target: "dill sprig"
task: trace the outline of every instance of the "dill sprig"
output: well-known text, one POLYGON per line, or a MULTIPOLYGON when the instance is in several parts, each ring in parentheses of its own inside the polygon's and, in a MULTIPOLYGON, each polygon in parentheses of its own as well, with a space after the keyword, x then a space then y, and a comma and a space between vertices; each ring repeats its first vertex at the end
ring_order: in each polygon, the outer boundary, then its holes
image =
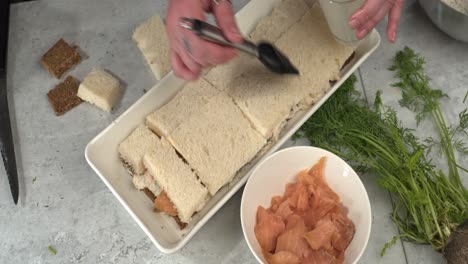
POLYGON ((441 91, 430 87, 430 79, 425 73, 424 69, 425 61, 423 57, 407 47, 397 53, 393 60, 393 64, 389 69, 395 72, 395 76, 399 81, 392 85, 401 89, 402 93, 402 98, 400 101, 400 105, 409 109, 415 112, 418 124, 425 118, 430 117, 435 126, 439 136, 439 144, 446 157, 449 170, 448 174, 451 181, 458 186, 462 186, 459 169, 468 172, 465 168, 456 163, 455 149, 463 153, 468 153, 468 149, 463 140, 456 139, 456 135, 461 132, 465 133, 468 126, 468 114, 466 110, 460 114, 460 124, 455 127, 448 126, 440 107, 439 100, 448 96, 441 91))
MULTIPOLYGON (((303 126, 293 138, 304 137, 308 139, 312 145, 326 149, 345 159, 360 172, 373 172, 377 174, 379 185, 391 192, 395 199, 392 216, 393 220, 400 229, 400 234, 396 236, 383 248, 382 253, 399 238, 416 243, 430 243, 435 250, 442 251, 446 245, 448 237, 459 224, 467 218, 468 198, 466 189, 449 180, 442 171, 436 168, 426 156, 429 146, 414 135, 412 130, 402 127, 394 110, 383 105, 379 91, 374 104, 375 110, 370 109, 354 88, 356 77, 352 75, 340 88, 303 126)), ((434 93, 433 96, 440 98, 442 94, 434 93)))

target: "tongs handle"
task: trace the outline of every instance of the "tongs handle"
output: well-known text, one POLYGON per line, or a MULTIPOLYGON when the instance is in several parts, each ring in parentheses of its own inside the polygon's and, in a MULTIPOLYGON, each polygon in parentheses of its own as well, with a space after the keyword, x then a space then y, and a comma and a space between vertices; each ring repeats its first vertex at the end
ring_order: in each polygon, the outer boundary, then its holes
POLYGON ((255 57, 259 57, 257 45, 247 40, 240 43, 234 43, 227 40, 222 32, 219 28, 215 26, 200 20, 196 19, 187 18, 183 17, 180 21, 180 26, 184 28, 188 29, 192 31, 201 38, 208 41, 216 43, 220 45, 232 47, 251 55, 255 57))

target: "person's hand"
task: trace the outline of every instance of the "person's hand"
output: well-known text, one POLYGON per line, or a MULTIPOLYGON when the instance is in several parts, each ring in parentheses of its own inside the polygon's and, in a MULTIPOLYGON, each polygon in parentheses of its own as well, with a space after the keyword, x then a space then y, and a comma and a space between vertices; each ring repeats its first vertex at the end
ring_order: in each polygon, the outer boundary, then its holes
POLYGON ((169 4, 166 19, 166 29, 170 46, 171 65, 176 76, 188 80, 194 80, 198 78, 203 68, 214 65, 225 63, 235 56, 236 52, 233 48, 225 47, 203 40, 188 30, 180 27, 179 22, 181 17, 197 19, 205 21, 205 13, 211 12, 214 16, 218 26, 223 32, 226 38, 232 42, 239 42, 243 40, 235 21, 235 19, 231 4, 229 0, 169 0, 169 4))
POLYGON ((355 31, 357 39, 363 39, 388 13, 387 37, 390 42, 395 42, 399 22, 402 10, 403 0, 366 0, 365 4, 359 9, 350 17, 349 24, 355 31))

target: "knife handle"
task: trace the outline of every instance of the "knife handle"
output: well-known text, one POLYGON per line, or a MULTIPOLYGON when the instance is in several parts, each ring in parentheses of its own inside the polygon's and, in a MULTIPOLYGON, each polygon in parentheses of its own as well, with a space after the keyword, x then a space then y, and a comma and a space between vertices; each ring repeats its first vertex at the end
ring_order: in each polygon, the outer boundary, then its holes
POLYGON ((6 72, 7 54, 7 49, 9 29, 9 14, 10 0, 1 0, 0 3, 0 77, 4 76, 6 72))
POLYGON ((259 56, 257 45, 247 40, 240 43, 234 43, 227 40, 222 32, 218 27, 197 19, 182 18, 180 22, 181 26, 194 32, 198 36, 203 39, 220 45, 232 47, 244 52, 255 57, 259 56))

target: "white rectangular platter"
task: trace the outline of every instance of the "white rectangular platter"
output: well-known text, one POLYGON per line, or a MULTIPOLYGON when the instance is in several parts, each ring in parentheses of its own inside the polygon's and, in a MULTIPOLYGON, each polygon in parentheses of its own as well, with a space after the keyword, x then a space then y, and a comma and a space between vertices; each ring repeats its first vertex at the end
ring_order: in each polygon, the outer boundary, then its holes
MULTIPOLYGON (((259 161, 274 152, 300 128, 308 119, 365 60, 373 53, 380 43, 380 35, 374 30, 365 40, 361 42, 356 51, 353 60, 343 69, 341 80, 337 82, 327 94, 306 111, 300 112, 290 120, 277 141, 270 144, 265 152, 243 168, 229 185, 221 189, 208 203, 205 208, 194 216, 192 222, 183 230, 169 217, 153 212, 153 204, 144 193, 135 188, 128 173, 123 167, 118 155, 118 145, 139 125, 144 123, 146 116, 169 101, 184 86, 185 82, 179 79, 171 72, 159 82, 116 120, 88 144, 85 151, 87 161, 124 207, 149 237, 159 250, 165 253, 172 253, 182 248, 211 217, 246 183, 251 171, 259 161)), ((240 11, 235 15, 242 33, 247 34, 253 30, 260 18, 267 15, 280 0, 252 0, 240 11)))

